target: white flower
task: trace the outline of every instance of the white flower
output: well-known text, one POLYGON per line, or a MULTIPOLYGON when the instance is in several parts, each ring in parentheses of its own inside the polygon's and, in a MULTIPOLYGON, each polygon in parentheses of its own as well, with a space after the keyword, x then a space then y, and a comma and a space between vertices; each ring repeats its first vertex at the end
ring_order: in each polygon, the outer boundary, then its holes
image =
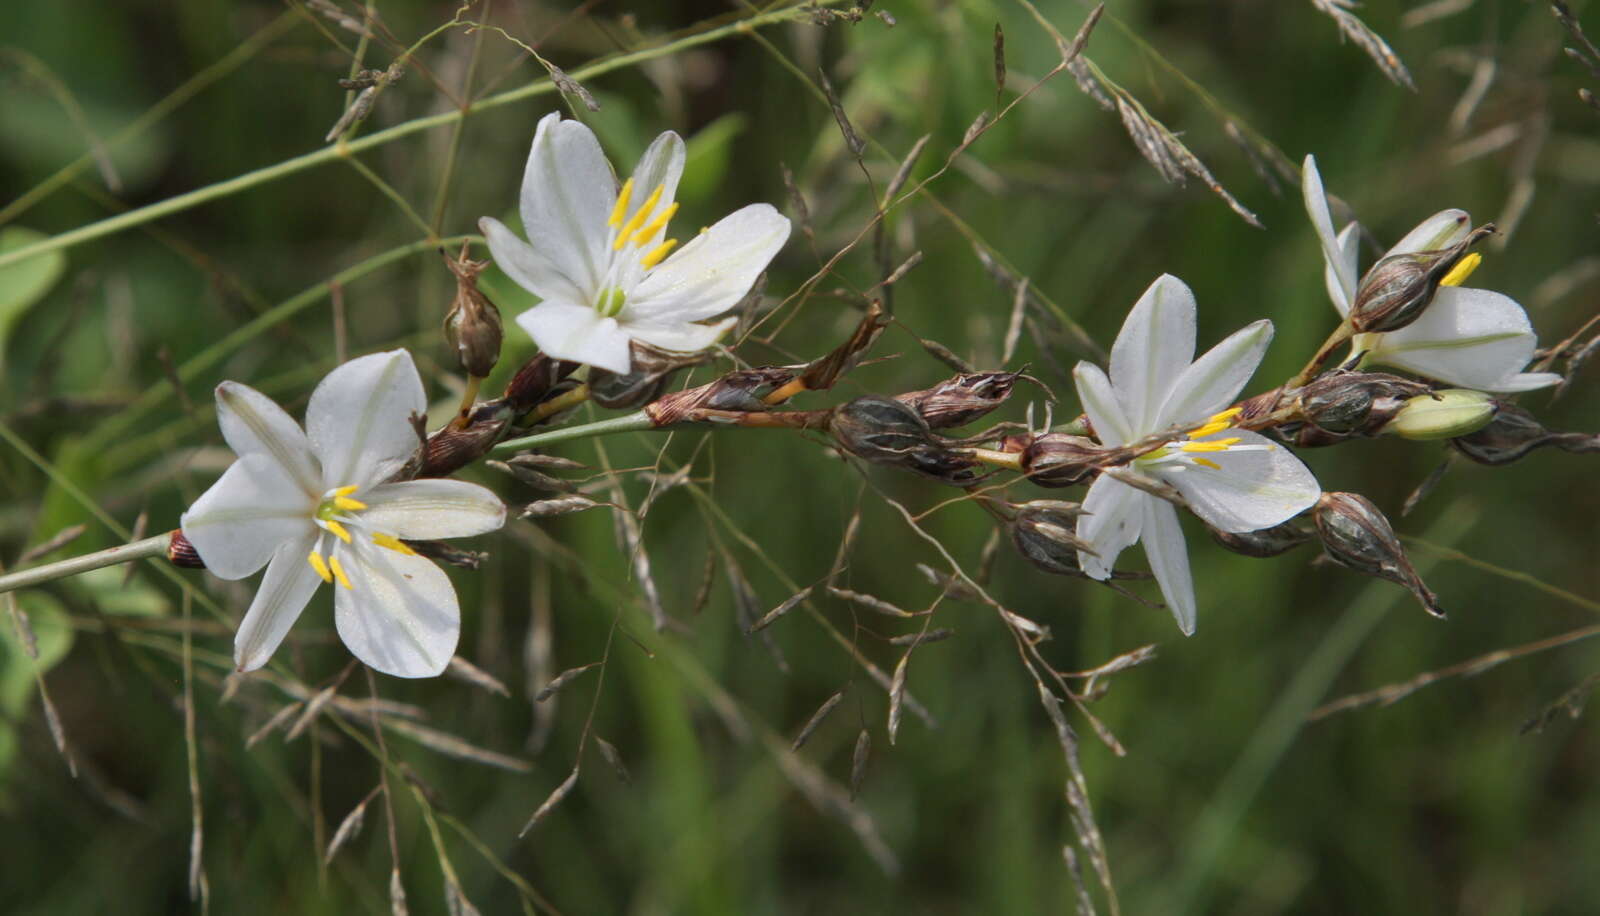
MULTIPOLYGON (((1465 288, 1458 285, 1481 258, 1473 253, 1446 278, 1422 316, 1403 328, 1385 333, 1356 335, 1352 343, 1356 352, 1365 352, 1366 362, 1386 364, 1450 384, 1492 392, 1511 393, 1545 387, 1561 381, 1557 373, 1523 373, 1536 348, 1536 336, 1524 309, 1510 297, 1488 290, 1465 288)), ((1325 282, 1332 302, 1341 315, 1348 315, 1358 287, 1359 225, 1353 221, 1336 236, 1320 176, 1313 155, 1304 159, 1302 189, 1306 208, 1321 242, 1325 263, 1325 282)), ((1418 225, 1384 256, 1448 248, 1465 238, 1470 229, 1470 217, 1464 210, 1452 209, 1439 212, 1418 225)))
MULTIPOLYGON (((1110 375, 1092 363, 1080 362, 1074 372, 1079 397, 1102 445, 1117 447, 1178 426, 1192 427, 1185 438, 1133 460, 1128 469, 1176 488, 1203 522, 1228 533, 1248 532, 1282 523, 1315 503, 1321 491, 1310 471, 1288 450, 1251 431, 1229 427, 1237 409, 1226 410, 1255 371, 1272 336, 1272 324, 1264 319, 1244 327, 1194 361, 1196 308, 1192 292, 1180 279, 1164 274, 1149 287, 1128 315, 1111 352, 1110 375)), ((1092 545, 1096 553, 1079 552, 1081 569, 1093 578, 1106 580, 1120 551, 1141 540, 1167 604, 1185 635, 1194 633, 1196 610, 1191 573, 1177 513, 1172 504, 1102 473, 1089 488, 1077 526, 1077 536, 1092 545)))
POLYGON ((553 113, 539 121, 525 171, 520 203, 526 243, 493 217, 479 220, 495 261, 508 276, 544 301, 516 319, 546 354, 620 373, 629 372, 631 339, 670 351, 697 352, 711 345, 733 323, 733 319, 710 325, 694 323, 720 314, 737 304, 787 239, 791 223, 769 204, 751 204, 723 218, 674 251, 676 240, 665 239, 667 224, 676 211, 675 191, 684 166, 685 144, 670 130, 656 137, 621 190, 594 134, 587 126, 553 113))
POLYGON ((215 389, 221 433, 240 458, 182 515, 181 529, 210 570, 223 579, 241 579, 266 566, 266 573, 236 635, 234 658, 241 672, 264 665, 320 584, 335 582, 335 627, 353 654, 376 670, 405 678, 440 674, 453 654, 459 635, 459 606, 447 574, 400 540, 470 536, 500 528, 506 511, 498 496, 475 483, 438 479, 386 482, 415 453, 419 442, 410 418, 427 407, 421 382, 409 353, 396 350, 353 359, 328 374, 311 395, 304 432, 286 412, 260 392, 236 382, 224 382, 215 389))

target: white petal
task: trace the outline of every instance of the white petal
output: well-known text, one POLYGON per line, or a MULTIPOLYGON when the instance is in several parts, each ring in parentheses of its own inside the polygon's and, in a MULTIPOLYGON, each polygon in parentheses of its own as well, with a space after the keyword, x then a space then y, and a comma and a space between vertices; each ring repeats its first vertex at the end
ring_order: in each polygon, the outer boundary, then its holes
POLYGON ((180 524, 186 538, 192 543, 209 570, 221 578, 231 580, 248 577, 268 562, 280 544, 310 534, 316 529, 311 517, 315 504, 269 455, 257 453, 238 459, 181 517, 180 524))
POLYGON ((603 317, 594 309, 570 303, 547 301, 517 316, 516 321, 533 339, 542 351, 555 358, 579 362, 618 373, 627 373, 631 366, 629 338, 615 318, 603 317))
POLYGON ((1422 251, 1435 251, 1450 247, 1465 238, 1470 230, 1470 216, 1466 211, 1458 209, 1447 209, 1437 213, 1420 223, 1391 248, 1384 256, 1422 251))
POLYGON ((611 258, 606 221, 616 200, 617 182, 593 132, 579 121, 562 119, 554 112, 540 120, 525 171, 521 194, 521 213, 528 242, 583 294, 577 301, 591 302, 595 297, 611 258))
POLYGON ((786 241, 790 232, 790 221, 770 205, 751 204, 727 216, 690 241, 642 279, 629 295, 621 318, 625 321, 695 321, 719 315, 739 302, 786 241))
POLYGON ((520 286, 544 300, 580 301, 590 294, 581 289, 548 258, 519 238, 506 226, 494 218, 484 217, 479 222, 494 261, 498 267, 520 286))
POLYGON ((506 509, 499 497, 486 488, 469 482, 445 479, 422 479, 384 484, 357 495, 369 507, 357 517, 363 526, 404 539, 433 539, 471 536, 499 529, 504 524, 506 509))
POLYGON ((1074 378, 1080 401, 1093 427, 1095 435, 1103 445, 1110 447, 1121 446, 1136 437, 1122 406, 1113 389, 1110 380, 1099 366, 1083 360, 1074 368, 1074 378))
MULTIPOLYGON (((1356 287, 1356 278, 1354 270, 1345 259, 1335 235, 1323 185, 1313 156, 1308 154, 1304 161, 1302 173, 1302 188, 1304 204, 1318 236, 1323 252, 1326 267, 1336 273, 1340 288, 1344 290, 1346 303, 1353 300, 1356 287)), ((1336 297, 1336 306, 1340 303, 1336 297)))
POLYGON ((225 381, 218 385, 215 392, 219 424, 225 440, 240 458, 255 454, 270 456, 288 475, 308 493, 319 492, 321 480, 320 467, 303 430, 279 405, 251 387, 233 381, 225 381))
POLYGON ((1563 379, 1563 375, 1547 372, 1538 372, 1534 373, 1516 373, 1482 389, 1491 393, 1517 393, 1540 389, 1560 383, 1563 379))
POLYGON ((632 175, 633 186, 630 206, 623 220, 631 217, 658 186, 663 189, 654 211, 657 215, 674 201, 676 190, 686 159, 685 143, 676 132, 666 131, 657 137, 639 160, 632 175))
POLYGON ((1341 232, 1336 240, 1340 258, 1338 265, 1325 259, 1324 280, 1330 299, 1341 316, 1349 313, 1353 291, 1344 290, 1342 276, 1353 277, 1357 275, 1360 237, 1359 223, 1351 222, 1341 232))
POLYGON ((307 430, 314 450, 321 460, 325 488, 375 483, 392 473, 419 448, 419 440, 410 418, 425 415, 427 404, 421 381, 410 354, 402 348, 352 359, 333 370, 313 391, 307 410, 307 430))
POLYGON ((1141 541, 1165 601, 1184 635, 1193 635, 1196 628, 1196 602, 1186 545, 1175 508, 1168 502, 1155 498, 1143 499, 1144 519, 1141 541))
POLYGON ((1420 375, 1462 387, 1490 390, 1521 372, 1532 358, 1537 340, 1525 312, 1515 301, 1502 294, 1486 290, 1455 287, 1441 287, 1422 316, 1404 328, 1376 336, 1370 360, 1405 369, 1420 375))
POLYGON ((1153 498, 1107 475, 1101 475, 1092 484, 1082 506, 1083 513, 1077 521, 1076 535, 1093 546, 1098 556, 1079 551, 1080 568, 1090 577, 1102 580, 1109 578, 1115 561, 1120 553, 1139 539, 1144 519, 1141 502, 1153 498))
POLYGON ((633 322, 624 325, 625 332, 633 338, 665 350, 684 353, 697 353, 710 347, 730 328, 739 320, 736 315, 709 325, 690 323, 633 322))
POLYGON ((335 616, 338 633, 351 652, 365 664, 383 673, 409 678, 434 676, 443 671, 458 645, 460 614, 456 595, 447 575, 428 559, 364 545, 358 541, 354 547, 341 545, 335 548, 353 588, 336 587, 335 616))
POLYGON ((1218 434, 1215 439, 1238 437, 1242 446, 1265 446, 1259 450, 1207 453, 1202 456, 1221 468, 1170 464, 1153 467, 1149 473, 1176 487, 1203 521, 1224 532, 1237 533, 1257 530, 1279 524, 1313 505, 1322 491, 1308 468, 1286 448, 1251 431, 1230 429, 1218 434))
POLYGON ((1232 403, 1257 368, 1273 335, 1273 323, 1263 318, 1230 335, 1185 369, 1173 384, 1171 394, 1156 415, 1154 429, 1162 429, 1175 424, 1200 423, 1232 403))
POLYGON ((269 660, 322 581, 306 561, 318 535, 309 534, 303 537, 284 542, 273 555, 262 582, 236 634, 234 658, 238 671, 251 671, 261 667, 269 660))
POLYGON ((1164 273, 1152 283, 1131 310, 1114 343, 1110 363, 1110 379, 1134 431, 1141 434, 1155 431, 1160 408, 1172 390, 1173 383, 1193 359, 1195 346, 1196 304, 1192 291, 1178 278, 1164 273))

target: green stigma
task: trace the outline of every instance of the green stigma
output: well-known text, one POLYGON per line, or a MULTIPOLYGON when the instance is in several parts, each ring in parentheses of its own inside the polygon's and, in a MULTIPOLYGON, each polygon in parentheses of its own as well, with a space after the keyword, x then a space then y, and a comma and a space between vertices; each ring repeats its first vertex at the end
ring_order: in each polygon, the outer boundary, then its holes
POLYGON ((597 312, 603 317, 614 317, 622 312, 625 302, 625 293, 618 287, 610 287, 602 293, 594 307, 597 312))

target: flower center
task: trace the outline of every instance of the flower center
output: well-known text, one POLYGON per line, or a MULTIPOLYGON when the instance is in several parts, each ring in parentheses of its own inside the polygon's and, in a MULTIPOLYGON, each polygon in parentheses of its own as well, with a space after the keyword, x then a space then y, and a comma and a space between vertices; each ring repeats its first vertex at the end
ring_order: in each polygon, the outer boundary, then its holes
MULTIPOLYGON (((330 490, 326 493, 313 512, 313 521, 346 545, 354 545, 354 536, 350 530, 353 526, 358 534, 363 535, 377 545, 409 556, 415 556, 416 552, 407 544, 390 534, 370 530, 358 520, 359 513, 368 508, 367 504, 350 496, 359 489, 359 485, 349 485, 330 490)), ((312 568, 324 582, 336 582, 348 589, 354 588, 344 568, 334 544, 324 553, 321 538, 307 558, 312 568)))
POLYGON ((1203 424, 1191 430, 1185 440, 1155 450, 1135 459, 1135 464, 1142 464, 1147 466, 1170 465, 1171 469, 1178 470, 1188 466, 1197 466, 1221 471, 1221 466, 1202 455, 1235 451, 1252 451, 1270 449, 1271 445, 1239 445, 1243 437, 1236 436, 1219 439, 1208 438, 1230 428, 1234 419, 1241 413, 1241 408, 1231 408, 1212 416, 1203 424))
POLYGON ((620 273, 627 275, 631 264, 636 263, 639 270, 650 270, 667 257, 677 244, 675 239, 659 240, 667 224, 677 211, 679 204, 674 202, 656 211, 665 190, 664 184, 658 185, 629 217, 628 212, 634 190, 633 179, 629 177, 620 191, 606 223, 612 229, 611 248, 614 253, 601 294, 593 306, 603 317, 614 317, 621 312, 625 301, 623 284, 614 282, 620 273))

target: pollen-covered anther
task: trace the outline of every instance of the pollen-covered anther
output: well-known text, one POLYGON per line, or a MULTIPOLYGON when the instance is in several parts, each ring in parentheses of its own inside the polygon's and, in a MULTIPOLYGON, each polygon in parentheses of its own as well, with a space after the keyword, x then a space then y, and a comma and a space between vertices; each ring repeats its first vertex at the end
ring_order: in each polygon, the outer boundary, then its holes
POLYGON ((308 555, 308 562, 315 572, 326 583, 331 583, 333 580, 333 576, 324 558, 314 550, 308 555))
POLYGON ((408 556, 418 556, 417 552, 404 542, 393 536, 379 532, 371 535, 374 543, 379 546, 408 556))
POLYGON ((337 554, 330 554, 328 558, 328 567, 332 574, 337 580, 340 585, 349 590, 353 590, 353 585, 347 576, 337 554))
POLYGON ((326 529, 347 544, 352 543, 352 537, 349 531, 339 521, 328 519, 323 521, 326 529))
POLYGON ((1446 275, 1440 282, 1440 286, 1459 286, 1475 271, 1482 261, 1482 255, 1476 252, 1472 252, 1463 257, 1446 275))
POLYGON ((667 240, 653 248, 641 258, 641 266, 647 269, 652 268, 661 262, 677 244, 677 240, 672 239, 667 240))
POLYGON ((665 227, 677 211, 679 206, 678 202, 673 202, 657 216, 635 234, 633 241, 636 246, 641 248, 648 244, 653 237, 665 227))
POLYGON ((631 198, 633 186, 633 180, 631 177, 626 180, 619 193, 606 225, 615 228, 621 224, 631 198))
POLYGON ((1212 435, 1229 428, 1232 420, 1241 414, 1242 408, 1234 407, 1218 413, 1212 416, 1202 425, 1191 430, 1188 435, 1192 439, 1197 439, 1212 435))
POLYGON ((1231 447, 1243 440, 1239 437, 1231 437, 1225 439, 1209 441, 1191 441, 1183 443, 1179 446, 1180 450, 1193 453, 1198 452, 1209 453, 1226 451, 1231 447))
POLYGON ((664 192, 664 185, 658 185, 655 189, 634 214, 621 228, 612 246, 614 251, 620 251, 649 218, 664 192))

